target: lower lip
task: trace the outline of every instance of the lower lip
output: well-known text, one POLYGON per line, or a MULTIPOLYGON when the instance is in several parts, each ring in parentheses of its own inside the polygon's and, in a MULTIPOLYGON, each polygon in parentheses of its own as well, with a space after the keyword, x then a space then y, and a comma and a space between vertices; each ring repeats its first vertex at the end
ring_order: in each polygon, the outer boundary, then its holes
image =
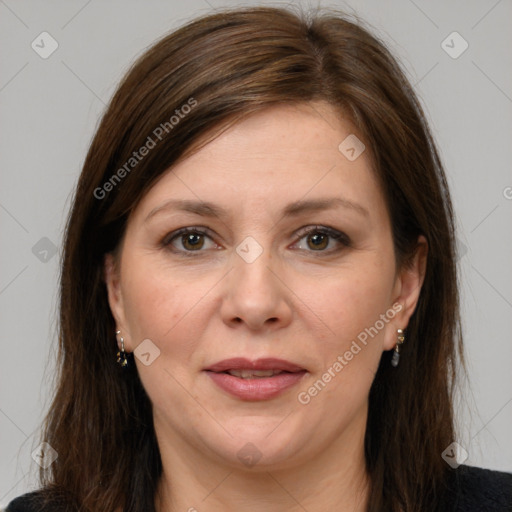
POLYGON ((244 379, 225 373, 218 373, 211 371, 205 371, 219 387, 232 395, 245 400, 264 400, 273 398, 297 384, 307 372, 305 370, 300 372, 290 373, 284 372, 275 376, 258 378, 244 379))

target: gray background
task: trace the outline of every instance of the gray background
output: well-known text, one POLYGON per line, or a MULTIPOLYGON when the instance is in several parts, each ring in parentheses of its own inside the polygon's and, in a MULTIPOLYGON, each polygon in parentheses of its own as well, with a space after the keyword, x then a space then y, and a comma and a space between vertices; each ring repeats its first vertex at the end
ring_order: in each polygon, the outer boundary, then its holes
MULTIPOLYGON (((73 187, 98 120, 126 67, 155 40, 192 17, 222 6, 244 4, 219 0, 157 1, 30 1, 0 0, 0 87, 1 159, 0 218, 1 228, 0 281, 1 335, 0 381, 0 505, 36 486, 36 465, 30 455, 37 445, 37 429, 50 397, 54 352, 58 265, 64 223, 73 187), (45 30, 58 42, 58 49, 45 60, 30 45, 45 30)), ((456 209, 461 256, 459 260, 470 387, 461 396, 459 406, 460 443, 469 454, 467 464, 512 471, 512 346, 510 334, 512 325, 511 235, 512 177, 509 166, 512 159, 512 33, 510 29, 512 6, 510 0, 452 1, 361 1, 320 3, 352 10, 373 25, 403 63, 424 105, 446 167, 456 209), (470 44, 457 59, 447 54, 441 43, 455 30, 470 44)), ((462 41, 447 39, 453 53, 461 49, 462 41)))

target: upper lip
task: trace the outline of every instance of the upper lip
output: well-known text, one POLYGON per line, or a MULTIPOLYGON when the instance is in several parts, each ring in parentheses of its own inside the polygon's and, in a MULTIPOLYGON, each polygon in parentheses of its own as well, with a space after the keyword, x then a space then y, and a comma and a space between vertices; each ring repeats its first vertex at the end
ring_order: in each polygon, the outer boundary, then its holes
POLYGON ((221 372, 229 370, 241 370, 245 369, 258 370, 278 370, 290 372, 299 372, 305 370, 305 369, 291 362, 285 360, 274 358, 262 358, 252 361, 248 359, 239 357, 222 360, 204 369, 206 370, 216 372, 221 372))

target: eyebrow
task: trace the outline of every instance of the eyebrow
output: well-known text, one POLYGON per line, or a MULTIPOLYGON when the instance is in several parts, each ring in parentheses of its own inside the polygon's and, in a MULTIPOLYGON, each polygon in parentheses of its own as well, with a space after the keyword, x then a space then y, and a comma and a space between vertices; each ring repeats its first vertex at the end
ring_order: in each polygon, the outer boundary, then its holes
MULTIPOLYGON (((352 210, 366 217, 369 217, 369 211, 361 205, 340 197, 322 198, 311 200, 300 200, 289 204, 284 208, 282 217, 293 217, 305 213, 312 213, 339 207, 352 210)), ((222 219, 229 217, 229 211, 214 203, 202 201, 174 199, 166 202, 162 205, 155 208, 149 213, 144 222, 148 221, 157 214, 161 212, 172 210, 188 212, 206 217, 215 217, 222 219)))

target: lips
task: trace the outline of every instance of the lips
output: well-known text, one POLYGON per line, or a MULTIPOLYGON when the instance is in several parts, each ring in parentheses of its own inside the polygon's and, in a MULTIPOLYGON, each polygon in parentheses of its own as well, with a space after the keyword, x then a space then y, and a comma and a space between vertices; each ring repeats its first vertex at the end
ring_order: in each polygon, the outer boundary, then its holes
POLYGON ((246 379, 251 378, 266 378, 283 373, 283 370, 259 370, 247 369, 237 370, 233 369, 231 370, 227 370, 224 372, 233 376, 246 379))
POLYGON ((299 372, 305 370, 305 369, 295 364, 285 360, 274 358, 265 358, 252 361, 245 358, 231 358, 216 363, 206 368, 207 371, 212 371, 217 373, 221 372, 240 371, 242 370, 263 371, 286 372, 293 373, 299 372))
POLYGON ((206 373, 219 388, 231 395, 243 400, 266 400, 276 397, 288 389, 298 384, 303 377, 307 374, 307 370, 293 363, 284 360, 272 358, 260 359, 253 361, 243 358, 233 358, 218 362, 205 369, 206 373))

